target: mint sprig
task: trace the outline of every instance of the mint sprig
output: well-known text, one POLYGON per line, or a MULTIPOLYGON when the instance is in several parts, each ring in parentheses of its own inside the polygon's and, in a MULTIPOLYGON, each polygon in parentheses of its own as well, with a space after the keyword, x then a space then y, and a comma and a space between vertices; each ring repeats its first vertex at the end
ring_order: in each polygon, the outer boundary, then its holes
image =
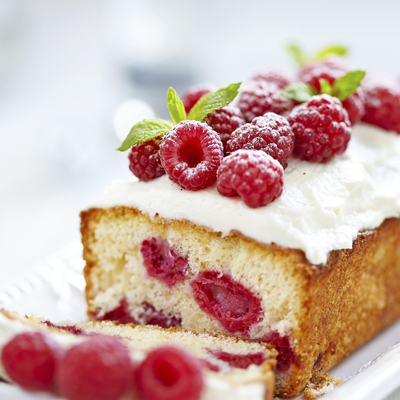
POLYGON ((232 84, 227 87, 217 90, 218 91, 208 93, 201 97, 197 103, 193 107, 189 113, 188 119, 192 120, 196 120, 202 122, 207 115, 213 112, 222 108, 231 103, 238 94, 239 89, 242 82, 238 83, 232 84))
POLYGON ((308 54, 301 49, 297 44, 293 43, 287 45, 286 48, 289 54, 294 61, 297 65, 302 66, 307 63, 313 61, 322 61, 331 56, 336 55, 342 57, 348 55, 348 50, 346 46, 340 45, 330 45, 325 47, 314 53, 310 53, 308 54))
POLYGON ((299 102, 305 102, 313 96, 318 94, 317 90, 312 86, 306 83, 302 82, 298 82, 289 85, 284 88, 281 93, 284 96, 290 99, 295 100, 299 102))
POLYGON ((122 144, 117 150, 121 151, 125 151, 138 143, 142 143, 157 137, 163 137, 169 130, 173 128, 173 123, 170 121, 158 118, 152 119, 143 120, 135 124, 130 131, 127 137, 122 144))
POLYGON ((332 92, 335 97, 339 98, 339 100, 343 101, 348 98, 351 94, 355 93, 357 89, 360 85, 365 75, 365 71, 357 70, 348 73, 343 76, 335 81, 332 88, 332 92))
POLYGON ((186 117, 186 113, 185 108, 183 103, 176 92, 172 87, 170 87, 167 94, 167 102, 170 115, 174 124, 177 124, 182 121, 187 119, 186 117))
POLYGON ((337 98, 342 102, 346 100, 351 94, 355 93, 365 75, 365 71, 357 70, 347 73, 335 81, 332 86, 327 80, 321 79, 319 80, 320 86, 320 93, 312 86, 303 82, 299 82, 289 85, 282 90, 281 94, 286 97, 300 102, 306 102, 312 97, 318 94, 328 94, 337 98))

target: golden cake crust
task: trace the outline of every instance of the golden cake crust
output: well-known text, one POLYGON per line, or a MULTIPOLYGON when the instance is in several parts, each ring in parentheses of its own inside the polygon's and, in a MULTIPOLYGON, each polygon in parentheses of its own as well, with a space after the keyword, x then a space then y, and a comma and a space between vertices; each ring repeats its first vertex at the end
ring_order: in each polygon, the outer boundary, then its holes
POLYGON ((393 218, 384 221, 382 225, 376 229, 360 233, 353 243, 353 249, 332 251, 325 266, 315 266, 310 264, 302 251, 259 243, 236 232, 222 238, 221 234, 185 221, 168 221, 156 215, 153 219, 133 208, 125 207, 115 207, 106 209, 91 209, 81 213, 81 230, 84 249, 86 287, 86 295, 89 306, 89 314, 94 311, 90 306, 98 291, 93 283, 94 277, 100 273, 96 267, 100 261, 93 249, 98 238, 96 229, 99 222, 116 221, 121 224, 133 219, 140 219, 161 233, 167 229, 179 230, 182 235, 195 235, 200 244, 209 242, 211 238, 217 238, 232 246, 240 246, 247 249, 248 254, 271 258, 284 271, 285 275, 296 282, 295 298, 291 306, 296 320, 291 335, 291 341, 295 354, 295 360, 287 373, 277 375, 276 395, 287 397, 296 395, 313 379, 323 374, 348 355, 394 321, 400 314, 400 219, 393 218))

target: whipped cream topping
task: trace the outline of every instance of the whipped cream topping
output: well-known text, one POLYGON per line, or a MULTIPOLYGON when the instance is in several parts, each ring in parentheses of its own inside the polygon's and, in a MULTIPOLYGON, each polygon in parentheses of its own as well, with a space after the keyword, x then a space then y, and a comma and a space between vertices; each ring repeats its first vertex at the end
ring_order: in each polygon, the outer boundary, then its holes
POLYGON ((248 207, 238 198, 229 198, 219 195, 215 187, 195 192, 184 190, 164 176, 150 182, 116 182, 88 206, 88 208, 106 208, 114 206, 123 206, 134 207, 151 216, 158 215, 166 219, 184 219, 226 235, 235 230, 250 238, 266 244, 274 243, 280 246, 302 250, 311 264, 325 264, 331 250, 349 249, 360 231, 376 228, 387 218, 400 216, 400 135, 366 124, 359 124, 353 128, 352 137, 345 153, 324 164, 317 164, 295 159, 290 160, 284 176, 285 182, 282 196, 267 206, 254 209, 248 207))

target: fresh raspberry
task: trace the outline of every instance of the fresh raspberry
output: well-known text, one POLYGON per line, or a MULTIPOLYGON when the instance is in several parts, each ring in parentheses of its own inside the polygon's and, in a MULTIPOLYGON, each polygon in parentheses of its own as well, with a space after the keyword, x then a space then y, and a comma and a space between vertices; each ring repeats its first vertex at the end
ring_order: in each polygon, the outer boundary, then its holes
POLYGON ((57 373, 57 382, 60 395, 70 400, 112 400, 119 399, 124 393, 128 386, 130 378, 131 363, 128 348, 115 338, 102 336, 98 336, 82 342, 68 349, 64 357, 61 361, 57 373))
POLYGON ((165 283, 170 289, 178 282, 185 280, 189 267, 186 258, 179 254, 178 250, 171 246, 166 239, 152 237, 154 238, 143 240, 140 251, 143 257, 143 263, 146 268, 148 275, 165 283))
POLYGON ((248 207, 255 208, 267 205, 281 195, 283 187, 283 180, 284 170, 280 163, 262 151, 254 150, 238 150, 223 160, 218 170, 217 189, 221 195, 230 197, 239 195, 248 207))
POLYGON ((182 101, 185 107, 186 113, 188 114, 193 107, 201 97, 210 92, 214 92, 216 88, 211 84, 199 84, 190 87, 186 89, 182 96, 182 101))
POLYGON ((356 92, 350 95, 347 99, 342 102, 343 106, 348 113, 349 119, 352 126, 361 121, 365 113, 365 98, 363 90, 360 86, 356 92))
POLYGON ((253 81, 255 80, 249 82, 245 88, 240 92, 237 104, 247 122, 251 122, 256 116, 261 116, 270 111, 280 115, 284 114, 291 110, 294 105, 293 101, 281 95, 281 90, 275 83, 267 82, 261 80, 253 81))
POLYGON ((190 400, 199 400, 202 394, 204 385, 200 362, 182 349, 171 346, 163 346, 149 352, 146 358, 134 373, 134 379, 142 400, 175 400, 179 399, 190 400))
POLYGON ((278 352, 277 363, 277 370, 281 372, 286 372, 294 361, 295 359, 295 354, 290 344, 289 337, 286 335, 282 336, 276 331, 272 331, 265 335, 262 341, 274 344, 278 352))
POLYGON ((162 176, 165 172, 161 164, 161 161, 159 153, 159 147, 161 140, 160 136, 156 138, 133 146, 129 155, 129 168, 136 177, 143 181, 149 181, 162 176))
POLYGON ((259 81, 259 80, 267 82, 275 83, 281 90, 290 84, 294 81, 287 75, 283 72, 279 70, 275 69, 263 69, 265 70, 261 70, 254 74, 251 80, 255 81, 259 81))
POLYGON ((52 392, 54 389, 54 375, 58 360, 61 355, 62 351, 61 347, 52 339, 39 332, 28 332, 17 335, 4 346, 1 355, 1 362, 7 374, 11 380, 26 390, 39 391, 48 391, 52 392))
POLYGON ((223 146, 219 135, 207 124, 191 120, 186 120, 179 123, 164 136, 160 146, 160 152, 162 163, 171 180, 178 184, 185 189, 195 191, 205 188, 213 184, 216 180, 216 173, 223 156, 223 146))
POLYGON ((295 135, 295 145, 294 154, 303 159, 313 162, 324 163, 332 159, 335 155, 343 153, 346 149, 351 136, 351 129, 347 111, 343 107, 342 103, 336 98, 326 95, 319 95, 313 97, 305 103, 297 107, 289 114, 288 119, 295 135))
POLYGON ((247 335, 251 326, 261 321, 263 312, 261 306, 261 302, 259 298, 240 283, 233 280, 232 276, 216 271, 204 271, 199 273, 191 283, 194 298, 202 310, 219 321, 224 328, 230 333, 247 335))
POLYGON ((363 120, 367 122, 378 126, 386 130, 394 131, 400 134, 400 87, 399 83, 386 77, 374 76, 368 75, 362 85, 365 95, 365 109, 366 111, 363 120))
POLYGON ((249 354, 234 354, 222 351, 222 350, 207 349, 208 352, 218 359, 222 361, 226 362, 231 366, 235 368, 247 369, 252 364, 256 365, 260 365, 265 361, 265 357, 263 352, 249 354))
POLYGON ((332 85, 334 82, 336 80, 348 72, 349 72, 349 67, 345 61, 342 58, 333 56, 325 60, 316 62, 312 62, 305 65, 300 71, 299 76, 300 81, 308 83, 319 91, 320 91, 320 84, 319 80, 322 79, 326 80, 332 85))
POLYGON ((205 118, 204 122, 211 126, 212 129, 216 131, 219 135, 222 141, 225 150, 227 141, 230 139, 231 135, 236 129, 245 124, 245 121, 241 112, 236 106, 228 105, 221 109, 214 112, 210 114, 205 118))
POLYGON ((294 134, 286 118, 270 112, 261 117, 257 117, 250 123, 248 123, 237 129, 232 135, 231 139, 228 141, 226 149, 228 154, 240 149, 255 150, 261 150, 280 162, 284 166, 286 166, 286 160, 291 157, 294 147, 294 134))
POLYGON ((112 321, 116 321, 121 324, 126 324, 131 323, 138 324, 134 317, 130 314, 128 303, 126 298, 122 298, 118 307, 108 312, 104 316, 100 317, 95 313, 94 315, 94 319, 100 321, 105 321, 109 320, 112 321))
POLYGON ((145 324, 154 325, 158 325, 164 328, 177 327, 181 327, 181 320, 171 315, 159 310, 156 310, 154 306, 144 301, 143 305, 144 309, 144 313, 139 317, 144 320, 145 324))

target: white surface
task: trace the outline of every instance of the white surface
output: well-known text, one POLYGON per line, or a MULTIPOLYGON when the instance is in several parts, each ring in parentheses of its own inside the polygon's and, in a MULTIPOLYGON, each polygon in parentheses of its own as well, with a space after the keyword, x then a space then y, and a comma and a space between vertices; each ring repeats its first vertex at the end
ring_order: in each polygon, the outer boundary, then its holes
MULTIPOLYGON (((24 314, 34 314, 38 316, 44 316, 54 321, 66 320, 79 321, 86 318, 86 305, 83 294, 84 280, 81 272, 84 264, 80 256, 82 249, 80 244, 73 244, 63 249, 23 276, 10 283, 0 285, 0 306, 24 314)), ((382 400, 400 384, 400 345, 396 345, 384 353, 367 368, 337 388, 330 394, 323 399, 336 400, 348 399, 355 400, 382 400)), ((333 376, 345 379, 349 378, 378 355, 386 350, 400 339, 400 321, 397 322, 362 347, 330 371, 333 376)), ((44 400, 52 398, 46 395, 36 395, 25 392, 16 387, 12 387, 6 384, 0 383, 0 399, 15 400, 36 399, 44 400)), ((400 392, 391 396, 387 400, 398 400, 400 392)), ((293 399, 303 399, 302 395, 293 399)))
POLYGON ((342 155, 334 157, 330 162, 323 164, 291 159, 284 175, 283 194, 273 202, 264 207, 250 208, 237 196, 232 198, 221 196, 214 187, 194 192, 181 189, 178 185, 171 182, 166 175, 149 182, 117 182, 108 188, 88 206, 92 207, 131 206, 143 211, 152 217, 156 215, 167 219, 188 220, 196 224, 226 235, 235 230, 259 242, 269 244, 274 243, 283 247, 299 249, 304 251, 309 261, 314 264, 325 264, 331 250, 351 249, 356 236, 363 230, 376 228, 387 218, 400 216, 400 135, 368 124, 360 124, 353 128, 352 136, 347 149, 342 155))

